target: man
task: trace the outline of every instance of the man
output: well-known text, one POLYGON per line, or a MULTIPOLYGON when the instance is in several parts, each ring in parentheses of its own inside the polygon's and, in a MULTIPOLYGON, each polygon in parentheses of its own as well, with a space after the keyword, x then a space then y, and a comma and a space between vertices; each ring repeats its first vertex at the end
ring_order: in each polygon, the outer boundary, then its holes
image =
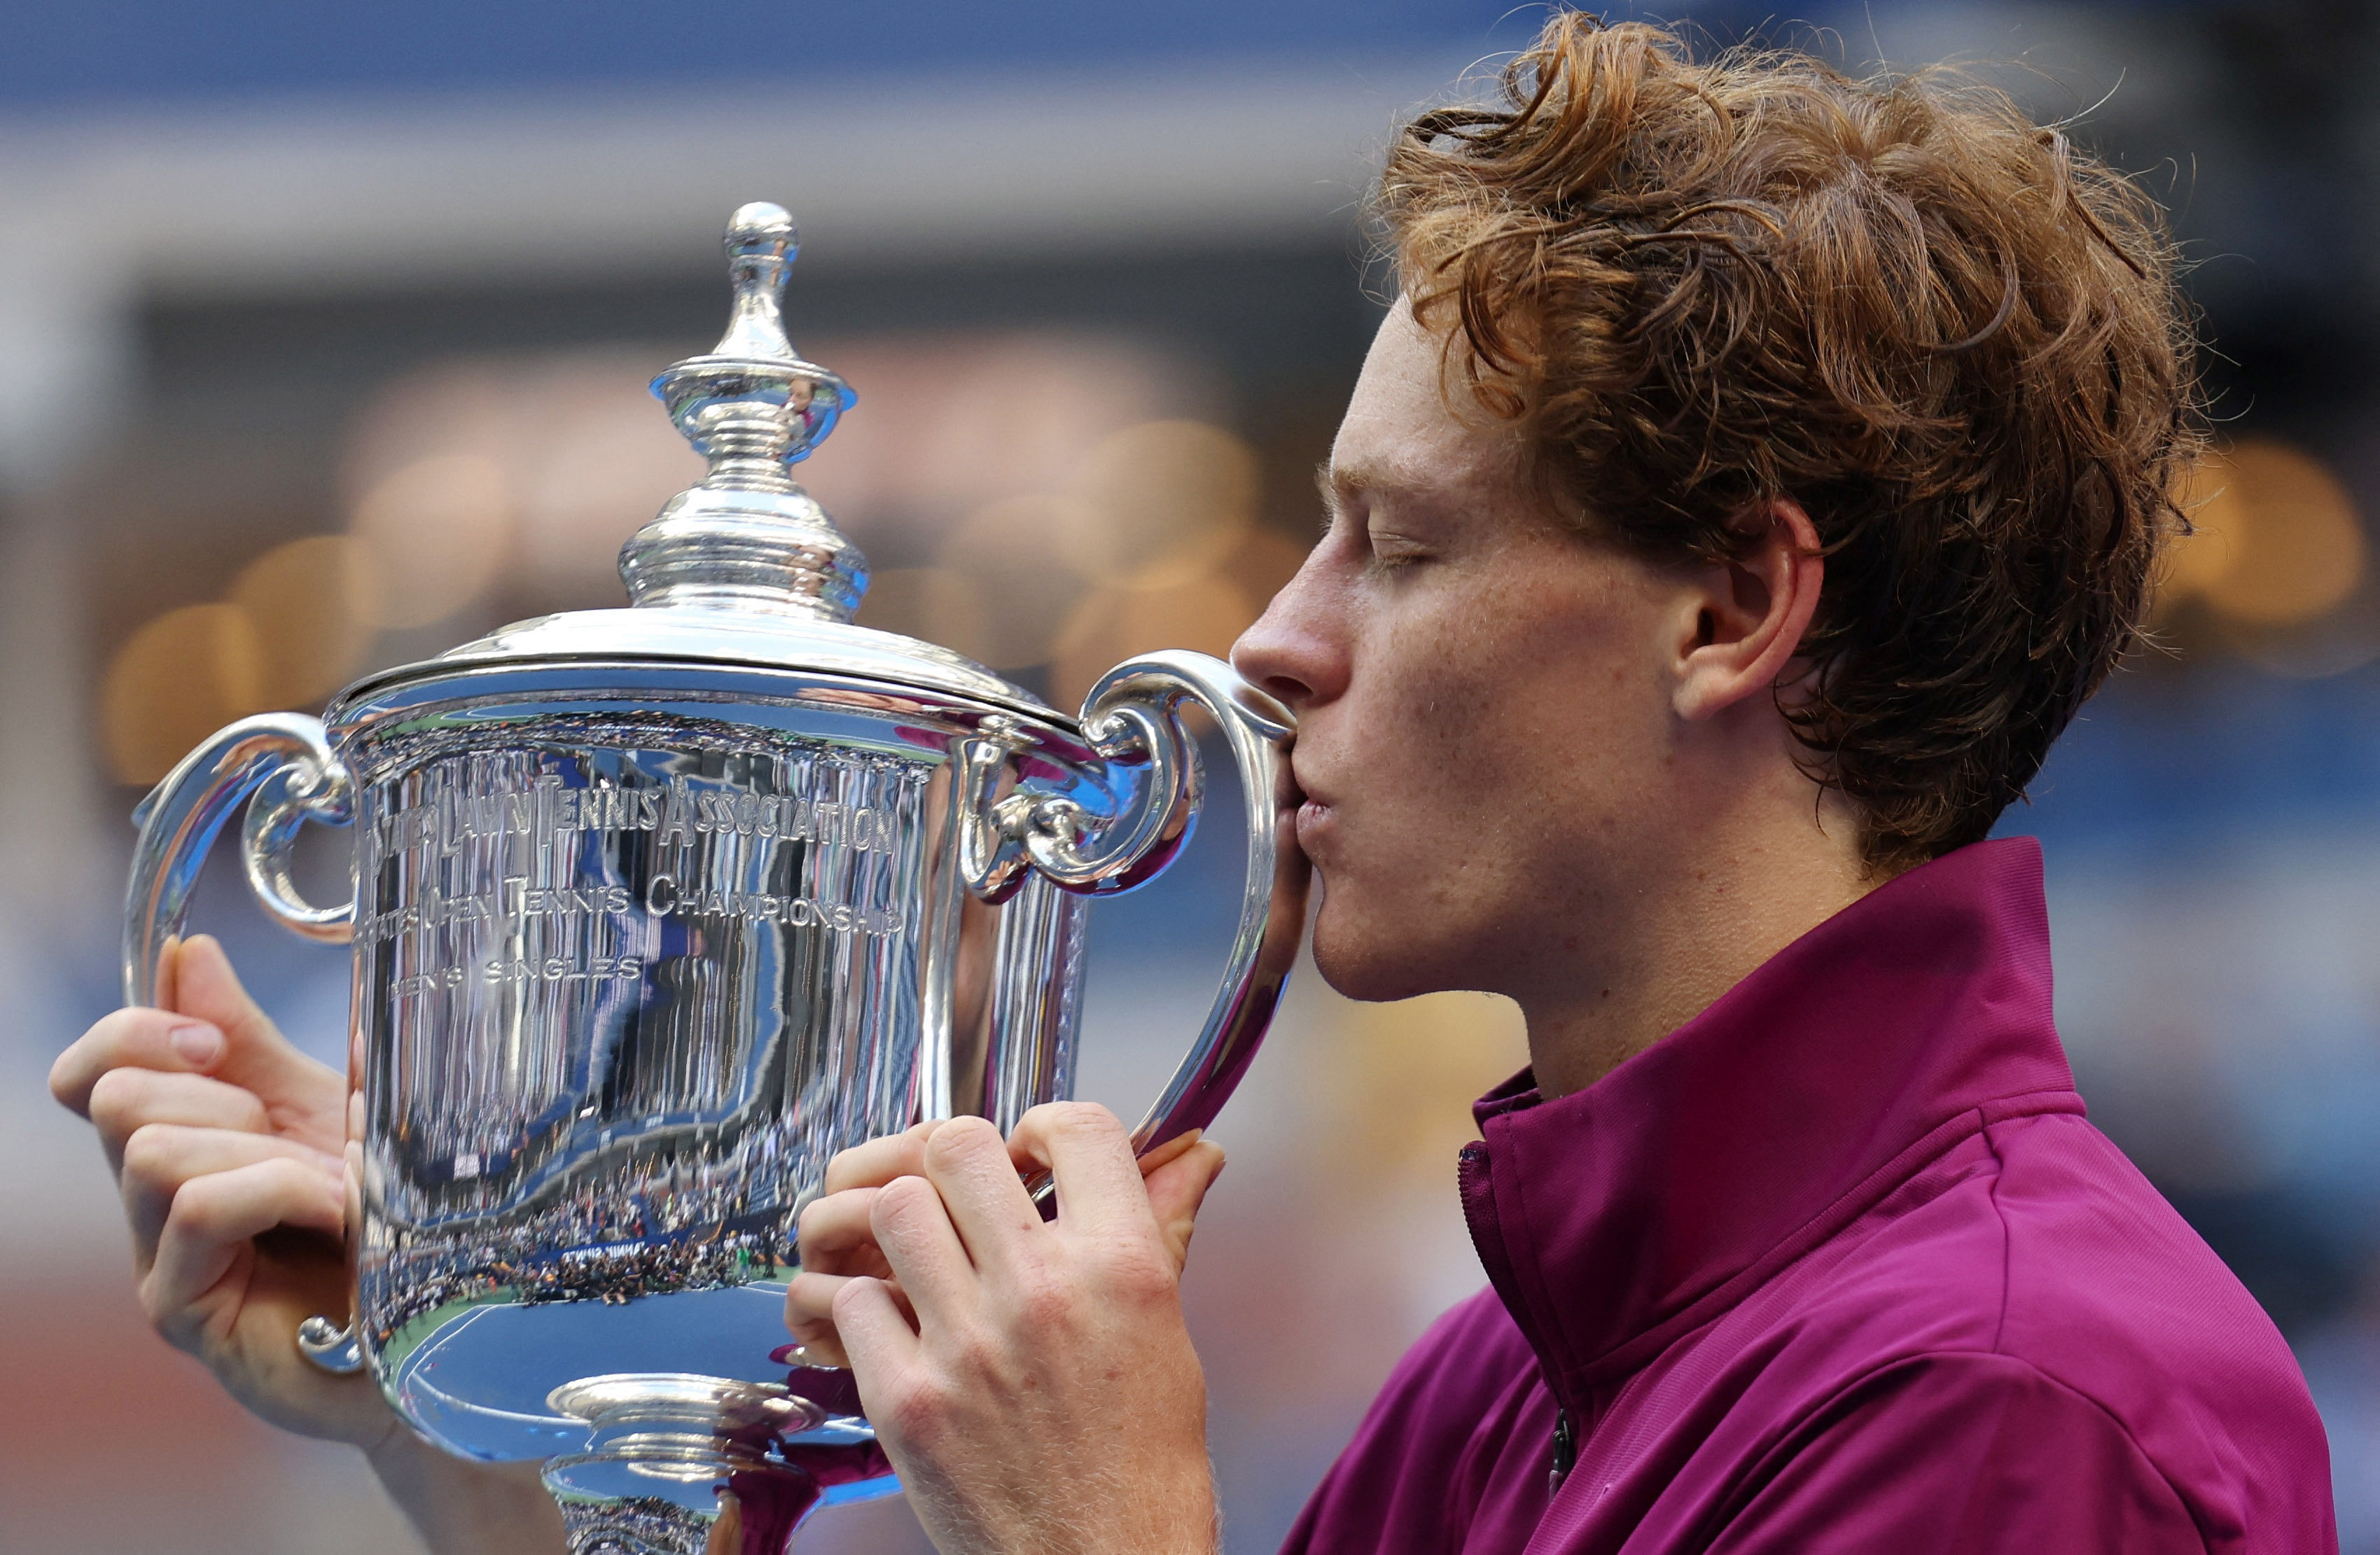
MULTIPOLYGON (((2085 1120, 2052 1027, 2037 849, 1981 839, 2129 644, 2199 424, 2167 242, 2151 205, 1995 93, 1923 79, 1856 85, 1802 57, 1742 55, 1698 66, 1660 30, 1559 16, 1509 73, 1503 107, 1425 115, 1391 152, 1382 199, 1403 279, 1332 451, 1326 536, 1236 652, 1241 669, 1298 712, 1296 832, 1323 885, 1313 952, 1332 985, 1366 1000, 1460 987, 1509 993, 1527 1014, 1532 1068, 1482 1102, 1460 1186, 1491 1288, 1447 1316, 1405 1360, 1291 1537, 1297 1551, 2334 1549, 2322 1429, 2280 1337, 2219 1263, 2085 1120)), ((1209 1552, 1217 1541, 1200 1379, 1175 1294, 1192 1221, 1221 1158, 1210 1144, 1135 1164, 1112 1117, 1066 1105, 1036 1111, 1007 1142, 973 1119, 875 1142, 840 1159, 807 1217, 787 1318, 814 1359, 844 1358, 928 1527, 945 1550, 1209 1552), (1060 1213, 1045 1226, 1015 1171, 1029 1160, 1054 1172, 1060 1213)), ((297 1105, 298 1075, 204 943, 181 954, 180 1016, 122 1011, 61 1059, 55 1085, 120 1149, 152 1314, 260 1409, 301 1429, 374 1442, 385 1478, 455 1549, 508 1517, 516 1537, 549 1538, 524 1490, 423 1459, 364 1401, 287 1366, 288 1313, 248 1314, 301 1274, 260 1231, 339 1225, 336 1120, 297 1105)))

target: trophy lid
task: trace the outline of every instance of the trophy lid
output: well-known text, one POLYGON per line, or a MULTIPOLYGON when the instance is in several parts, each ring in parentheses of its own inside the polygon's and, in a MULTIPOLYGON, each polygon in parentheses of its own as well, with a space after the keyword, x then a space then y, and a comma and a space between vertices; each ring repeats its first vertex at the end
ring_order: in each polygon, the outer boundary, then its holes
POLYGON ((631 601, 629 608, 572 612, 511 624, 430 660, 370 675, 336 699, 341 709, 396 686, 462 670, 528 663, 634 660, 730 664, 844 674, 968 698, 1048 719, 1052 711, 1028 692, 963 655, 931 643, 851 624, 869 577, 867 558, 789 474, 829 433, 857 396, 839 376, 796 353, 783 325, 782 298, 797 247, 795 223, 783 206, 753 201, 735 211, 724 234, 734 299, 729 327, 713 351, 672 364, 650 384, 680 432, 710 463, 704 480, 673 498, 622 549, 618 566, 631 601))

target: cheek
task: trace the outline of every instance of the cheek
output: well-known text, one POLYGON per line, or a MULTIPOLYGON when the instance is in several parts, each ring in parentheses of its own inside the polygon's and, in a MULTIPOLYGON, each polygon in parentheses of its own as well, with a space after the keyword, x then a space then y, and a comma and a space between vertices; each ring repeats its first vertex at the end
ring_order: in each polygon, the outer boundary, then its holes
POLYGON ((1648 682, 1642 655, 1628 652, 1621 625, 1574 601, 1533 599, 1524 594, 1475 601, 1404 622, 1378 646, 1377 662, 1390 671, 1374 681, 1365 711, 1373 731, 1393 731, 1402 761, 1427 787, 1456 787, 1490 810, 1545 802, 1592 779, 1617 756, 1643 748, 1658 732, 1658 689, 1648 682))
POLYGON ((1405 619, 1382 641, 1366 644, 1381 674, 1360 679, 1354 723, 1364 748, 1365 846, 1346 862, 1364 866, 1365 896, 1393 895, 1397 910, 1434 910, 1499 920, 1552 894, 1592 889, 1607 860, 1660 799, 1669 729, 1657 662, 1634 647, 1643 623, 1589 599, 1533 596, 1524 589, 1405 619))

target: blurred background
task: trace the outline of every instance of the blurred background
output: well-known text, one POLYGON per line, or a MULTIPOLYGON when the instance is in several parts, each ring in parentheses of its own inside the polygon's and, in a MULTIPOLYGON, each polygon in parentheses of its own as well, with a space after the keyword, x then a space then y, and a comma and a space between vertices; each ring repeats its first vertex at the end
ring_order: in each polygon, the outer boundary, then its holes
MULTIPOLYGON (((795 341, 862 395, 804 477, 880 568, 863 621, 949 642, 1063 701, 1117 657, 1158 645, 1222 650, 1296 564, 1318 521, 1310 484, 1382 303, 1360 204, 1395 122, 1532 33, 1543 12, 1490 0, 1224 0, 1177 7, 1071 0, 944 7, 442 1, 0 4, 0 1550, 398 1551, 415 1548, 357 1461, 254 1425, 140 1321, 112 1190, 87 1129, 49 1102, 42 1080, 55 1051, 115 1002, 116 920, 133 802, 189 745, 249 711, 315 707, 346 679, 543 611, 618 602, 617 545, 697 470, 642 384, 716 337, 725 312, 716 233, 735 204, 777 199, 804 228, 788 310, 795 341)), ((2167 199, 2189 248, 2225 438, 2158 610, 2163 640, 2095 700, 2004 829, 2045 837, 2066 1037, 2093 1113, 2229 1261, 2295 1344, 2331 1429, 2345 1548, 2380 1552, 2380 587, 2369 560, 2380 487, 2380 14, 2350 3, 1744 6, 1670 7, 1723 42, 1755 26, 1853 67, 1973 61, 2167 199)), ((1481 1285, 1451 1180, 1470 1099, 1522 1062, 1517 1016, 1479 996, 1359 1008, 1305 979, 1221 1132, 1235 1161, 1204 1220, 1188 1294, 1213 1392, 1212 1431, 1233 1554, 1271 1549, 1398 1353, 1439 1309, 1481 1285)), ((1135 1112, 1198 1020, 1230 920, 1235 825, 1218 815, 1172 878, 1098 917, 1084 1089, 1135 1112)), ((278 935, 218 870, 197 905, 294 1037, 334 1061, 344 1049, 346 958, 278 935)), ((917 1551, 916 1525, 898 1501, 822 1516, 808 1549, 917 1551)))

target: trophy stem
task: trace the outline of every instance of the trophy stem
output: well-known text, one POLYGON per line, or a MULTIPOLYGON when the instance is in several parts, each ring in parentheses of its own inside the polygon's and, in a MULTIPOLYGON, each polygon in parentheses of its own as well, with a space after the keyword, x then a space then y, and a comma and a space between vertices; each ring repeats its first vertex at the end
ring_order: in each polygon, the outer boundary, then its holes
POLYGON ((549 1461, 542 1477, 562 1513, 569 1555, 784 1555, 795 1532, 826 1493, 819 1475, 783 1455, 785 1437, 813 1428, 824 1418, 818 1407, 778 1388, 666 1373, 589 1378, 555 1391, 551 1402, 558 1411, 590 1424, 589 1451, 549 1461))

